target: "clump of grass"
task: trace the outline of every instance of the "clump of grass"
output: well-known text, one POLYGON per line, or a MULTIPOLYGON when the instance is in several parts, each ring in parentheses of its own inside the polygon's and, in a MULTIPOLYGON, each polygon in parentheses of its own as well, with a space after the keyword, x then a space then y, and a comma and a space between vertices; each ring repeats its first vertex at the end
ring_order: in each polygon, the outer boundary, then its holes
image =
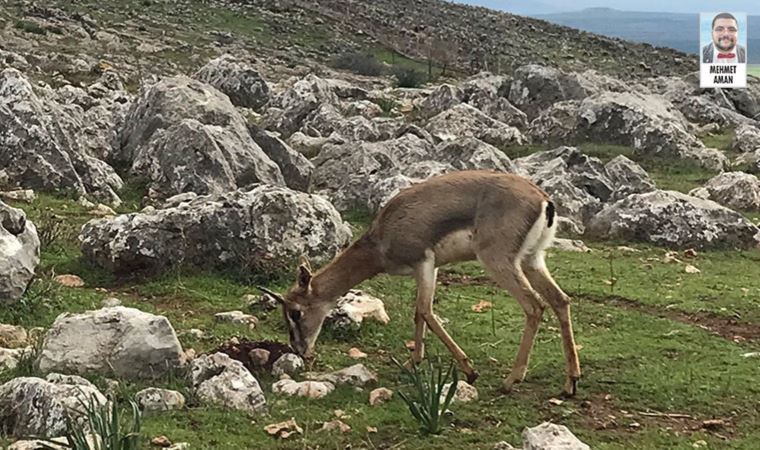
POLYGON ((384 71, 384 66, 372 53, 350 52, 337 56, 333 62, 333 67, 339 69, 348 70, 359 75, 374 76, 381 75, 384 71))
POLYGON ((375 98, 374 103, 380 107, 383 112, 383 116, 388 117, 393 115, 393 110, 397 107, 398 103, 394 99, 387 97, 380 97, 376 99, 375 98))
POLYGON ((51 441, 42 444, 42 448, 49 450, 55 449, 59 446, 76 450, 135 450, 140 448, 141 413, 137 405, 133 400, 129 400, 130 419, 124 420, 122 414, 116 404, 110 399, 105 404, 101 404, 94 394, 86 401, 80 401, 85 421, 78 420, 69 413, 66 418, 67 430, 65 438, 67 442, 62 444, 51 441))
POLYGON ((63 218, 49 211, 44 211, 36 221, 36 224, 42 252, 43 251, 51 249, 56 245, 65 242, 70 242, 74 241, 76 233, 74 227, 63 218))
POLYGON ((440 434, 443 430, 444 420, 444 414, 453 399, 458 383, 458 373, 453 363, 449 364, 448 370, 444 371, 439 358, 435 365, 429 358, 426 368, 422 369, 413 362, 411 369, 400 364, 397 360, 393 359, 394 363, 402 370, 402 374, 412 386, 411 392, 406 393, 399 391, 399 395, 409 408, 410 412, 420 425, 421 430, 428 434, 440 434), (444 393, 446 383, 450 383, 448 390, 444 393))
POLYGON ((731 128, 726 128, 717 133, 706 136, 702 138, 702 142, 708 147, 714 148, 725 151, 732 149, 731 144, 734 138, 735 134, 735 130, 731 128))
POLYGON ((397 67, 393 69, 393 74, 396 79, 396 83, 397 87, 406 88, 417 88, 422 86, 426 82, 428 78, 426 74, 416 69, 407 67, 397 67))
POLYGON ((15 22, 14 27, 25 32, 42 35, 46 35, 48 30, 43 27, 37 23, 32 21, 23 20, 19 20, 15 22))

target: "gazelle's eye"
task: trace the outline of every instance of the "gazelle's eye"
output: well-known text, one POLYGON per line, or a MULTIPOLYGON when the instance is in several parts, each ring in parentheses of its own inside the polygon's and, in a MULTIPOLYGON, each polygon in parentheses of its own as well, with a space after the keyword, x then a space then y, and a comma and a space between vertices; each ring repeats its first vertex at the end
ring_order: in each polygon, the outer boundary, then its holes
POLYGON ((289 313, 291 318, 294 322, 298 322, 300 320, 301 316, 301 311, 296 310, 289 313))

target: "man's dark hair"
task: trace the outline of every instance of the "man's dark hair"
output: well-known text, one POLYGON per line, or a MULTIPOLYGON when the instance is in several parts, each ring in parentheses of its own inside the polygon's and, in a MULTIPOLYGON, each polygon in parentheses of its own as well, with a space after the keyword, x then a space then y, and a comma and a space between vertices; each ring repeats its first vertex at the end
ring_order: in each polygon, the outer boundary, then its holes
POLYGON ((716 20, 721 19, 730 19, 737 23, 737 27, 738 26, 738 22, 736 18, 731 14, 726 12, 722 12, 715 16, 712 22, 711 28, 714 28, 716 20))

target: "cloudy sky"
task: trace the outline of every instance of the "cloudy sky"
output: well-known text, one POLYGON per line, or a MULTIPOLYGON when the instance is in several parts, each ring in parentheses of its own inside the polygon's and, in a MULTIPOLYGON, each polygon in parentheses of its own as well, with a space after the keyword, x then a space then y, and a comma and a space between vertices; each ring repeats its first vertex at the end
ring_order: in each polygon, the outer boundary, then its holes
POLYGON ((621 10, 636 11, 658 11, 689 13, 712 12, 718 9, 736 12, 743 12, 760 15, 760 0, 727 0, 722 2, 699 0, 674 0, 670 1, 654 0, 575 0, 571 2, 560 0, 453 0, 456 2, 527 14, 535 14, 578 10, 590 7, 608 7, 621 10))

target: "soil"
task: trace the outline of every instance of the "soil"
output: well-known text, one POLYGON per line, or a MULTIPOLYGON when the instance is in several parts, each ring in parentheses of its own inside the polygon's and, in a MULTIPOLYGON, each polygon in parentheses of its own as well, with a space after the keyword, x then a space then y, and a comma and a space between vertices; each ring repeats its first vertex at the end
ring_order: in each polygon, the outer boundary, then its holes
POLYGON ((734 318, 707 312, 700 312, 692 313, 661 308, 656 306, 642 304, 633 300, 618 296, 597 296, 586 294, 582 294, 575 297, 597 303, 619 307, 626 309, 640 311, 650 315, 671 320, 701 328, 730 341, 738 343, 747 342, 756 343, 760 342, 760 325, 740 321, 734 318))
POLYGON ((226 342, 208 353, 213 354, 218 352, 225 353, 233 359, 241 362, 251 373, 266 371, 267 373, 271 371, 272 366, 282 355, 294 352, 289 345, 273 341, 253 341, 243 338, 236 338, 238 339, 226 342), (249 355, 250 351, 256 349, 264 349, 270 352, 269 358, 267 362, 263 367, 254 365, 249 355))
POLYGON ((481 285, 495 285, 492 279, 486 275, 472 276, 455 272, 448 272, 441 270, 438 275, 437 281, 443 286, 458 285, 462 286, 481 285))
POLYGON ((588 400, 580 402, 579 417, 584 426, 594 430, 623 431, 633 432, 646 428, 650 429, 657 428, 666 429, 685 434, 699 431, 711 434, 722 439, 727 439, 736 432, 735 428, 730 419, 703 419, 687 413, 672 413, 652 411, 634 411, 621 409, 610 395, 600 393, 592 395, 588 400))

